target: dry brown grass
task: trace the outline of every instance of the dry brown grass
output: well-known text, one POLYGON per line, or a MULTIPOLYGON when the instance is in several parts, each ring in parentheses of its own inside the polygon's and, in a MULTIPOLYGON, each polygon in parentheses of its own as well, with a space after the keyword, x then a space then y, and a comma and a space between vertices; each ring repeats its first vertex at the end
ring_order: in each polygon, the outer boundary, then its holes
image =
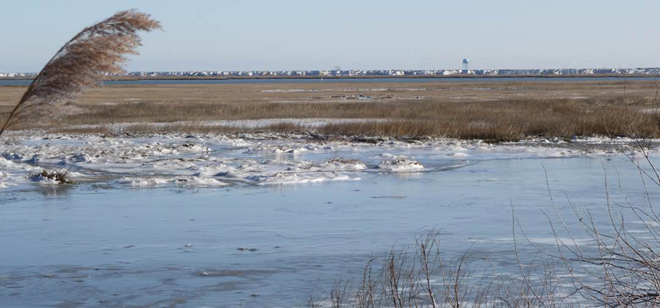
MULTIPOLYGON (((258 130, 288 132, 314 131, 326 134, 407 137, 436 136, 497 141, 512 140, 533 136, 569 138, 574 135, 660 137, 659 117, 656 113, 643 111, 656 107, 656 83, 637 81, 627 83, 627 97, 622 97, 622 82, 548 82, 492 83, 372 84, 259 84, 109 86, 89 91, 78 101, 67 104, 78 111, 57 123, 47 123, 60 131, 103 132, 103 127, 80 128, 79 125, 94 124, 131 123, 124 131, 137 132, 235 132, 242 129, 204 125, 201 121, 224 120, 289 118, 334 118, 381 119, 385 121, 329 125, 315 129, 289 124, 280 124, 258 130), (185 123, 166 126, 153 126, 144 123, 185 121, 185 123), (359 95, 368 96, 368 99, 358 99, 359 95)), ((21 89, 14 87, 0 87, 0 108, 21 89)), ((35 127, 31 124, 18 128, 35 127)))
POLYGON ((444 103, 403 107, 399 113, 402 117, 388 116, 399 120, 384 123, 378 122, 332 125, 324 127, 321 132, 332 134, 353 134, 402 137, 439 136, 467 139, 483 139, 497 141, 516 140, 531 136, 570 138, 575 135, 631 136, 644 137, 655 137, 660 136, 659 118, 657 114, 639 112, 643 102, 639 102, 640 106, 624 106, 617 100, 589 100, 581 101, 561 99, 559 100, 516 100, 485 103, 444 103), (416 117, 412 114, 421 115, 416 117))
POLYGON ((126 61, 125 55, 138 53, 134 50, 142 44, 137 31, 149 31, 160 28, 159 22, 151 19, 149 15, 132 10, 119 12, 102 21, 84 29, 63 45, 47 63, 28 87, 9 114, 0 129, 0 135, 7 127, 17 123, 38 121, 61 114, 64 108, 59 104, 65 99, 72 99, 85 87, 96 85, 99 80, 108 74, 122 73, 121 65, 126 61))
POLYGON ((465 253, 450 259, 444 253, 437 233, 431 231, 429 235, 419 238, 412 249, 401 248, 392 250, 384 256, 369 258, 361 275, 335 282, 329 293, 310 298, 307 307, 326 308, 355 307, 359 308, 394 307, 398 308, 447 307, 455 308, 470 307, 582 307, 584 299, 577 297, 571 298, 572 302, 565 302, 566 296, 559 287, 561 280, 557 276, 554 262, 543 262, 526 264, 526 274, 533 273, 536 279, 532 282, 525 279, 501 279, 494 264, 482 256, 478 257, 468 249, 465 253))

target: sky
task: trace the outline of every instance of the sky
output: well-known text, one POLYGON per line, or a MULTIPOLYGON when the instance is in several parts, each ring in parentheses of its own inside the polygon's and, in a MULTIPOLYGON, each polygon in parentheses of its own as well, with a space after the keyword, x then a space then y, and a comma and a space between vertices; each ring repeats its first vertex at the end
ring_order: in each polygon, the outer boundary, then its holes
POLYGON ((660 0, 557 0, 547 1, 513 0, 408 0, 404 1, 376 0, 186 0, 99 1, 79 0, 32 0, 28 1, 4 1, 0 13, 0 72, 37 72, 61 46, 83 28, 110 16, 117 11, 134 8, 151 15, 162 23, 164 30, 142 34, 143 46, 139 48, 140 55, 132 58, 125 68, 129 71, 250 70, 297 70, 352 69, 459 69, 463 58, 470 58, 470 69, 581 68, 660 67, 660 0))

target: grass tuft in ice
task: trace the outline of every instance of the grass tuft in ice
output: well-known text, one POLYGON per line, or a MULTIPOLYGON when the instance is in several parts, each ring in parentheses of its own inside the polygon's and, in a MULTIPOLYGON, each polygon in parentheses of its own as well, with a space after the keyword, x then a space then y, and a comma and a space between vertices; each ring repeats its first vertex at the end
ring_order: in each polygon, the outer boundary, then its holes
POLYGON ((64 169, 56 170, 50 170, 44 169, 38 173, 32 173, 28 175, 28 178, 34 181, 42 181, 47 180, 59 184, 70 184, 74 182, 69 178, 68 170, 64 169))

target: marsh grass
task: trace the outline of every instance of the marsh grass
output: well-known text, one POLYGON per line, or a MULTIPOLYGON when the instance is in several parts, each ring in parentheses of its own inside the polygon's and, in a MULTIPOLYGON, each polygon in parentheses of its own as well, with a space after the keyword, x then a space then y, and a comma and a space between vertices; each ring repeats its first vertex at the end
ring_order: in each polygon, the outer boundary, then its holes
POLYGON ((81 111, 68 117, 55 126, 57 131, 70 132, 108 132, 101 124, 129 123, 121 132, 215 132, 220 133, 244 131, 309 132, 338 136, 427 137, 444 137, 466 139, 482 139, 490 141, 513 141, 531 137, 566 138, 595 135, 611 137, 621 136, 651 138, 660 137, 660 114, 655 112, 642 112, 654 106, 654 102, 647 98, 615 97, 592 99, 512 99, 484 102, 436 102, 431 100, 376 103, 346 103, 324 104, 307 103, 287 104, 259 103, 246 104, 176 103, 140 103, 85 106, 69 103, 81 111), (381 119, 371 122, 329 124, 319 127, 284 123, 256 129, 205 125, 203 121, 255 119, 273 119, 288 118, 311 119, 315 118, 360 119, 381 119), (146 123, 173 123, 170 125, 151 125, 146 123), (94 125, 94 128, 79 128, 83 125, 94 125), (79 126, 68 130, 67 126, 79 126))
MULTIPOLYGON (((567 138, 591 135, 641 137, 660 137, 659 129, 660 103, 656 94, 657 84, 644 81, 627 81, 626 96, 622 96, 623 82, 604 81, 600 82, 512 82, 402 84, 391 83, 357 84, 229 84, 207 85, 114 85, 88 89, 81 98, 60 104, 64 108, 73 111, 65 117, 16 124, 12 129, 46 128, 52 131, 72 131, 101 132, 110 131, 105 126, 126 123, 125 132, 219 132, 252 131, 256 129, 209 125, 206 121, 254 119, 368 119, 360 123, 345 123, 311 127, 293 123, 279 124, 257 129, 278 132, 307 132, 336 136, 413 137, 446 137, 495 141, 508 141, 531 137, 567 138), (371 97, 366 100, 356 99, 359 95, 371 97)), ((0 87, 0 118, 6 118, 21 92, 19 87, 0 87)))
POLYGON ((38 181, 42 179, 46 179, 51 180, 59 184, 71 184, 74 182, 70 178, 67 169, 55 170, 51 170, 43 169, 41 172, 31 173, 28 176, 29 179, 36 181, 38 181))

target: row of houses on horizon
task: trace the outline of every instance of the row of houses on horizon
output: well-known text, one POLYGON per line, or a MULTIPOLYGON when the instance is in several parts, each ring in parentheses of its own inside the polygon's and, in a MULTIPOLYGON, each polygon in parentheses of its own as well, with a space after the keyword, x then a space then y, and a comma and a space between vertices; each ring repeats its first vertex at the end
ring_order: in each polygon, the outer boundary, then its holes
MULTIPOLYGON (((315 77, 319 78, 326 77, 405 77, 459 76, 464 75, 471 76, 549 76, 572 75, 660 75, 660 68, 634 68, 630 69, 616 68, 604 68, 602 69, 508 69, 444 70, 398 70, 394 69, 384 70, 298 70, 276 71, 164 71, 138 72, 128 72, 124 74, 117 74, 112 76, 143 77, 147 78, 166 77, 265 77, 315 77)), ((4 73, 0 72, 0 78, 34 78, 37 73, 8 72, 4 73)))

